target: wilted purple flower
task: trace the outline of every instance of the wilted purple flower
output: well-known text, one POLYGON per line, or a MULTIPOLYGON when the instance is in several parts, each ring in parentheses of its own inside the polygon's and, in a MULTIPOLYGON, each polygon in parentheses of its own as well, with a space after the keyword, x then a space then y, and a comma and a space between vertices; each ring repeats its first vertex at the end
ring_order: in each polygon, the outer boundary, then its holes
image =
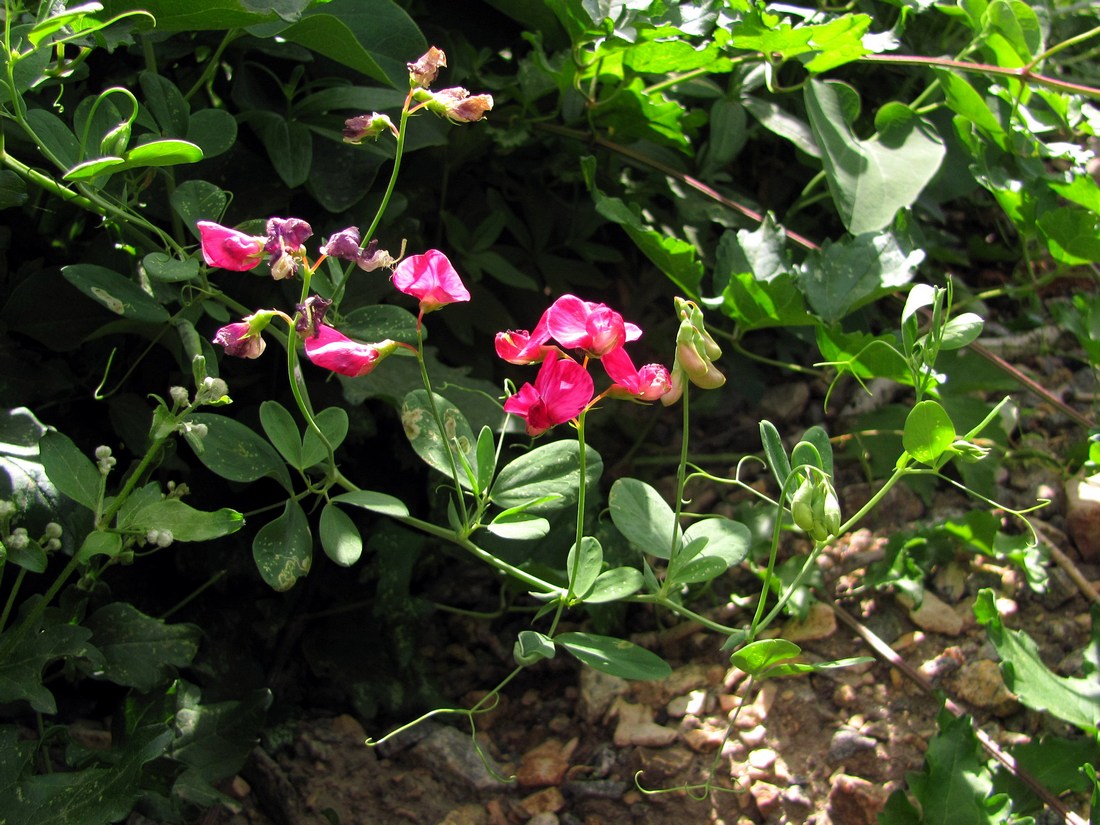
POLYGON ((377 239, 373 239, 364 247, 360 248, 360 234, 357 227, 349 227, 334 234, 320 249, 322 254, 344 260, 353 261, 360 269, 369 272, 385 267, 391 266, 397 261, 385 250, 380 250, 377 239))
POLYGON ((344 142, 357 144, 368 138, 375 139, 383 132, 387 130, 397 138, 398 130, 389 117, 375 112, 369 115, 365 114, 347 119, 342 134, 344 142))
POLYGON ((452 87, 433 93, 432 100, 427 102, 427 108, 434 113, 457 123, 479 121, 493 106, 493 99, 491 95, 485 94, 471 96, 466 89, 459 87, 452 87))
POLYGON ((219 329, 212 342, 223 346, 226 354, 230 356, 252 359, 258 358, 264 351, 266 343, 257 330, 253 330, 251 325, 247 320, 229 324, 219 329))
POLYGON ((428 88, 437 76, 439 68, 447 66, 445 52, 433 46, 416 61, 407 65, 409 72, 410 84, 411 88, 428 88))
POLYGON ((296 314, 295 329, 303 338, 315 335, 333 301, 312 294, 304 303, 296 305, 296 314))

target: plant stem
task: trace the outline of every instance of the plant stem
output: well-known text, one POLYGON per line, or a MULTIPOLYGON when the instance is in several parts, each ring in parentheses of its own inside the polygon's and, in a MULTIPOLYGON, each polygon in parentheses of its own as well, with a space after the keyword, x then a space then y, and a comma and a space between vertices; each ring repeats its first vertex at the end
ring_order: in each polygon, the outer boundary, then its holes
POLYGON ((1093 98, 1100 99, 1100 88, 1070 82, 1032 72, 1031 65, 1018 68, 1009 68, 954 59, 927 56, 873 54, 860 57, 857 62, 885 63, 889 64, 938 67, 1033 83, 1070 94, 1078 94, 1093 98))

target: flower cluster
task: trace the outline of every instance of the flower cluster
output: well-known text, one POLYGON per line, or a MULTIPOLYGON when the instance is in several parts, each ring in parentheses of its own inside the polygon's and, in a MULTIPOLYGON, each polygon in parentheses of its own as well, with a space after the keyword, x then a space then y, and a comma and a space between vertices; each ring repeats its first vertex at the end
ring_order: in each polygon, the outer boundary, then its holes
POLYGON ((641 329, 604 304, 585 301, 576 296, 567 294, 560 297, 545 311, 532 332, 522 330, 497 333, 495 343, 497 355, 510 363, 522 365, 542 363, 534 383, 526 383, 505 402, 505 411, 524 418, 528 435, 537 436, 559 424, 575 419, 594 402, 594 382, 587 369, 588 359, 599 359, 612 383, 600 396, 644 402, 660 400, 672 387, 669 369, 659 364, 649 364, 637 369, 624 346, 641 337, 641 329), (576 361, 565 350, 578 351, 585 363, 576 361))
MULTIPOLYGON (((261 310, 220 328, 212 339, 230 356, 253 359, 261 356, 267 346, 261 332, 276 318, 282 318, 303 340, 305 356, 317 366, 350 377, 359 377, 370 373, 380 361, 405 344, 388 339, 373 344, 354 341, 323 321, 331 302, 318 296, 311 296, 298 306, 293 318, 278 310, 261 310)), ((390 267, 393 271, 391 280, 398 291, 419 299, 420 317, 450 303, 469 301, 471 296, 457 273, 443 252, 433 250, 396 261, 373 240, 364 247, 360 245, 360 234, 357 227, 350 227, 334 234, 320 248, 321 255, 349 261, 366 271, 390 267)), ((308 264, 302 244, 312 233, 304 220, 274 218, 268 221, 268 238, 258 238, 209 222, 198 222, 204 257, 209 265, 242 271, 254 266, 265 252, 273 255, 272 274, 276 279, 293 275, 300 263, 308 264), (292 268, 277 262, 290 257, 296 262, 292 268)))
POLYGON ((475 122, 482 119, 486 112, 493 108, 493 97, 487 94, 471 95, 469 91, 461 87, 452 87, 433 92, 429 88, 436 78, 439 68, 447 66, 445 52, 433 46, 415 62, 407 64, 413 100, 430 111, 455 123, 475 122))
POLYGON ((203 256, 207 265, 234 271, 246 271, 254 268, 267 253, 272 277, 277 280, 291 278, 296 274, 304 253, 303 244, 313 234, 309 223, 296 218, 270 218, 266 226, 266 237, 255 236, 208 221, 197 222, 203 256))

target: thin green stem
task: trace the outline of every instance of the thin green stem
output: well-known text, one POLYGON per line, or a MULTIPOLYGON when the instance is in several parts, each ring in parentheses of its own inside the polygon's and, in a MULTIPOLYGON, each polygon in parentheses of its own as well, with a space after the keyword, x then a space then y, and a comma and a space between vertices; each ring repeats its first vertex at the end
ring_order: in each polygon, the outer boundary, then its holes
POLYGON ((658 605, 687 619, 696 622, 709 629, 727 636, 734 634, 737 630, 730 628, 703 615, 695 612, 673 600, 659 594, 645 594, 626 597, 624 601, 643 604, 653 604, 658 605))
POLYGON ((417 329, 417 359, 421 374, 422 382, 425 389, 429 406, 447 456, 455 489, 460 517, 464 530, 470 530, 470 519, 458 471, 458 464, 455 458, 453 440, 449 435, 436 402, 425 360, 422 318, 418 318, 417 329))
POLYGON ((202 87, 209 83, 220 62, 221 57, 228 45, 245 33, 239 29, 229 29, 225 33, 215 50, 211 55, 200 76, 184 96, 185 100, 189 101, 202 87))
POLYGON ((0 662, 6 662, 11 653, 18 645, 26 634, 37 622, 42 614, 57 595, 70 577, 76 570, 79 565, 77 552, 70 560, 48 589, 29 612, 22 623, 12 629, 0 643, 0 662))
POLYGON ((26 568, 20 567, 15 580, 9 593, 8 598, 0 615, 0 634, 7 625, 7 622, 19 592, 23 580, 27 571, 26 568))
POLYGON ((948 58, 908 55, 871 54, 859 58, 858 62, 937 67, 1032 83, 1062 92, 1100 99, 1100 88, 1075 83, 1032 72, 1030 66, 1015 68, 1009 68, 948 58))
POLYGON ((1035 66, 1052 56, 1066 49, 1085 41, 1093 38, 1100 34, 1100 25, 1089 30, 1074 36, 1052 46, 1037 56, 1029 63, 1024 68, 1030 72, 1035 66))

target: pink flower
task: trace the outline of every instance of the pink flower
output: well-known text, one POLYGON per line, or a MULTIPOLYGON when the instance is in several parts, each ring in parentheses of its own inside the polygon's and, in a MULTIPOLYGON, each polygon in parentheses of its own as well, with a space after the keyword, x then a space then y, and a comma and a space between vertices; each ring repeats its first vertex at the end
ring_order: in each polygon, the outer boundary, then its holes
POLYGON ((482 119, 485 113, 492 109, 494 102, 492 96, 487 94, 471 95, 466 89, 459 87, 454 87, 435 92, 427 102, 428 109, 438 115, 445 117, 455 123, 474 122, 482 119))
POLYGON ((251 324, 247 320, 227 325, 219 329, 215 335, 213 342, 224 347, 225 353, 230 356, 252 359, 258 358, 264 351, 266 343, 258 331, 254 331, 251 324))
POLYGON ((619 348, 605 355, 601 360, 605 370, 614 383, 607 393, 609 397, 647 402, 659 400, 672 388, 671 376, 667 368, 659 364, 647 364, 637 370, 625 349, 619 348))
POLYGON ((576 296, 567 294, 557 299, 547 311, 545 318, 549 334, 562 346, 569 349, 580 349, 590 356, 599 358, 640 337, 642 331, 636 325, 625 322, 620 314, 604 304, 584 301, 576 296))
POLYGON ((551 353, 556 351, 555 347, 545 345, 549 338, 548 334, 539 335, 537 327, 535 333, 529 333, 525 331, 510 331, 497 333, 495 339, 495 347, 498 357, 510 363, 518 365, 527 365, 541 362, 551 353))
POLYGON ((388 340, 373 344, 367 344, 351 340, 332 327, 318 323, 316 334, 307 336, 304 341, 305 352, 310 361, 316 365, 345 376, 358 377, 370 373, 381 360, 394 351, 398 345, 396 341, 388 340))
POLYGON ((432 249, 421 255, 416 255, 405 258, 397 265, 392 276, 392 281, 398 290, 419 299, 421 315, 451 303, 469 301, 471 296, 463 284, 459 276, 443 252, 432 249))
POLYGON ((554 355, 546 357, 533 384, 525 383, 517 393, 507 399, 504 406, 506 412, 525 418, 527 433, 532 436, 540 435, 554 426, 576 418, 591 401, 594 388, 592 378, 582 366, 570 358, 554 355))
POLYGON ((200 235, 203 256, 207 265, 234 271, 246 271, 253 268, 262 259, 266 238, 257 237, 207 221, 199 221, 197 225, 200 235))

